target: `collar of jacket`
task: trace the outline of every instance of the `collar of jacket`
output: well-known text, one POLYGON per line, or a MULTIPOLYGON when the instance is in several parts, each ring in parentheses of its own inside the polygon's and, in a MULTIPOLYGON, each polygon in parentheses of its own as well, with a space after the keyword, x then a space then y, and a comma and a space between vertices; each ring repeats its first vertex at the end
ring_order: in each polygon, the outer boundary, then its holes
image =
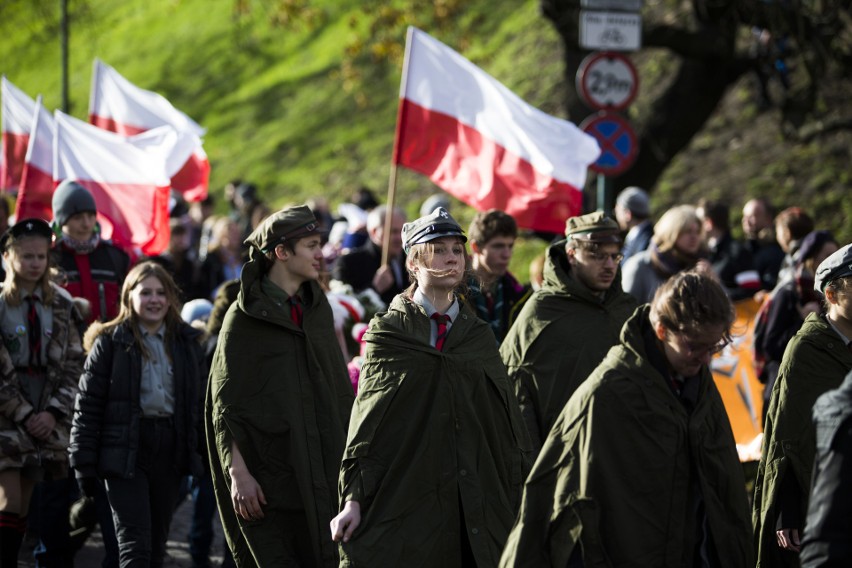
MULTIPOLYGON (((543 273, 543 281, 542 290, 558 294, 567 294, 597 305, 601 304, 600 298, 592 291, 572 278, 570 274, 570 267, 565 249, 567 239, 563 239, 548 247, 546 260, 543 273)), ((604 294, 604 304, 608 303, 611 299, 623 293, 621 281, 621 270, 618 266, 615 278, 611 286, 604 294)))
MULTIPOLYGON (((125 346, 129 346, 134 343, 135 337, 130 326, 133 325, 130 321, 125 321, 117 326, 112 332, 112 337, 115 342, 120 343, 125 346)), ((178 326, 177 333, 178 338, 184 341, 194 340, 198 343, 202 332, 187 324, 182 324, 178 326)))
MULTIPOLYGON (((251 260, 244 265, 240 278, 240 290, 237 300, 239 308, 248 316, 266 321, 292 330, 301 332, 303 328, 297 326, 284 314, 289 312, 269 298, 261 289, 261 280, 263 276, 261 269, 263 261, 258 255, 263 255, 253 247, 251 253, 251 260)), ((299 294, 305 306, 311 308, 316 306, 322 292, 317 282, 313 281, 304 284, 300 287, 299 294)), ((304 315, 307 320, 314 310, 308 309, 304 315)))

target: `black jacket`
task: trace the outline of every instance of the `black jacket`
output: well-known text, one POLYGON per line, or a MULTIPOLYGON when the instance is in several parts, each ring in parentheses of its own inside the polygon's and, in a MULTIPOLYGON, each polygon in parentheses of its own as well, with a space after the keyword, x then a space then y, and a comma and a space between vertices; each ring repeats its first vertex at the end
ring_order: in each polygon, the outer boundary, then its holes
MULTIPOLYGON (((140 386, 142 371, 142 355, 135 343, 129 323, 123 323, 110 332, 104 332, 96 339, 85 363, 75 404, 69 452, 71 465, 77 472, 77 477, 126 478, 132 476, 135 469, 142 414, 140 403, 140 386)), ((183 323, 175 336, 167 340, 174 370, 175 392, 174 428, 176 439, 176 465, 182 473, 196 475, 202 474, 201 458, 197 451, 200 410, 201 382, 203 378, 203 358, 198 340, 200 332, 183 323)))
MULTIPOLYGON (((370 240, 363 245, 337 258, 333 270, 333 278, 351 286, 355 292, 360 292, 367 288, 371 288, 374 275, 381 266, 382 250, 370 240)), ((403 254, 399 259, 391 262, 396 264, 403 282, 397 282, 387 290, 380 295, 383 302, 388 306, 395 296, 403 291, 409 284, 408 274, 405 265, 405 258, 403 254)))

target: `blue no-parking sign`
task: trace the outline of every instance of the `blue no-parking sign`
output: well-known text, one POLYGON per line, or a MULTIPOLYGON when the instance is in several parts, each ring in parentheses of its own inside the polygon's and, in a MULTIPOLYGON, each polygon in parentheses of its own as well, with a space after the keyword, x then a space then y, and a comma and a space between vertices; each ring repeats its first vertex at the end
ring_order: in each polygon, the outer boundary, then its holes
POLYGON ((638 153, 638 140, 629 122, 619 115, 614 113, 603 111, 584 120, 580 127, 583 131, 595 137, 601 147, 601 154, 597 161, 589 168, 606 176, 611 176, 619 174, 628 169, 634 162, 638 153))

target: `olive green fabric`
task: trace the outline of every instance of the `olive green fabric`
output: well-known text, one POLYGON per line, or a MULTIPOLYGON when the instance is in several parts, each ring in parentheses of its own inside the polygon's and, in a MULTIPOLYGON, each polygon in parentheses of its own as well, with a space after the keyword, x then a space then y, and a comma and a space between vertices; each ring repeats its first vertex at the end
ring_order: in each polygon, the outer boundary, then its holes
POLYGON ((694 405, 690 413, 651 360, 663 358, 648 320, 649 307, 643 305, 624 326, 620 344, 610 350, 605 360, 571 397, 548 436, 525 486, 521 510, 506 545, 500 567, 565 567, 579 545, 584 567, 677 567, 694 565, 692 555, 696 545, 697 516, 695 507, 698 495, 703 496, 707 525, 720 567, 751 567, 751 531, 744 477, 723 403, 707 368, 692 382, 694 405))
POLYGON ((461 526, 465 527, 478 566, 495 566, 519 505, 522 484, 529 467, 529 442, 490 329, 464 302, 440 352, 430 345, 430 321, 422 307, 398 294, 386 313, 375 316, 365 337, 367 348, 341 470, 340 487, 342 502, 353 500, 361 504, 362 521, 349 543, 341 544, 342 566, 387 567, 416 566, 450 568, 461 567, 461 526))
POLYGON ((776 539, 777 501, 781 483, 786 475, 794 475, 799 488, 805 488, 801 493, 802 522, 807 509, 808 496, 815 454, 815 431, 811 417, 812 408, 818 397, 829 390, 838 388, 852 367, 852 353, 821 315, 810 314, 787 346, 771 396, 764 432, 761 460, 758 467, 752 511, 758 566, 798 566, 798 560, 792 555, 780 555, 776 539))
POLYGON ((318 566, 337 566, 337 546, 330 540, 329 523, 337 511, 336 483, 345 442, 346 427, 354 395, 334 331, 331 310, 322 290, 315 282, 305 283, 299 291, 305 307, 302 330, 291 321, 289 307, 262 293, 258 258, 244 266, 238 299, 227 312, 213 360, 205 410, 208 443, 214 487, 228 542, 240 566, 281 566, 277 551, 253 544, 253 533, 263 540, 263 532, 287 530, 270 519, 287 518, 287 513, 303 511, 307 519, 318 566), (267 519, 249 522, 236 518, 230 496, 231 442, 236 442, 249 471, 257 480, 265 494, 267 519))
POLYGON ((544 440, 564 405, 573 393, 603 359, 610 347, 617 343, 622 326, 638 305, 636 299, 622 290, 619 271, 610 289, 605 293, 603 301, 589 289, 571 277, 565 251, 565 241, 560 241, 549 248, 545 266, 543 287, 530 297, 501 345, 500 352, 517 396, 535 451, 539 451, 544 440))

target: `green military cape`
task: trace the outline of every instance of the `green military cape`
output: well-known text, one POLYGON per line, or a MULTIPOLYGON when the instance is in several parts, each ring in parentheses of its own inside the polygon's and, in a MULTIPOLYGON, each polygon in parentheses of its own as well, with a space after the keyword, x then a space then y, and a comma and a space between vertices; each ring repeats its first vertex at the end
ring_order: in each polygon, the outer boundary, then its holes
POLYGON ((516 393, 535 450, 538 451, 564 405, 576 389, 591 373, 603 359, 610 347, 617 343, 622 326, 637 306, 635 298, 622 290, 619 271, 611 287, 605 294, 603 302, 589 289, 569 276, 564 240, 550 246, 544 272, 544 284, 527 302, 502 344, 500 351, 516 393))
POLYGON ((341 501, 355 500, 361 504, 361 523, 349 543, 341 544, 342 566, 459 568, 461 562, 460 519, 459 502, 463 503, 464 523, 478 566, 495 566, 519 505, 523 480, 529 468, 529 442, 489 325, 479 319, 469 305, 464 302, 440 352, 430 345, 430 321, 422 307, 398 294, 386 312, 373 319, 365 336, 367 350, 350 426, 348 443, 341 469, 341 501))
POLYGON ((693 522, 689 516, 691 470, 696 472, 705 507, 708 524, 722 567, 751 567, 751 535, 744 478, 726 412, 708 368, 702 369, 696 406, 690 415, 672 392, 665 379, 649 361, 643 337, 651 332, 647 306, 642 306, 624 326, 620 342, 568 402, 549 435, 526 483, 521 509, 500 563, 500 567, 565 567, 576 546, 580 545, 585 568, 610 566, 648 568, 692 566, 693 522))
POLYGON ((812 409, 818 397, 829 390, 838 388, 852 366, 852 355, 838 335, 820 314, 810 314, 787 346, 771 396, 765 425, 761 459, 756 477, 752 516, 758 567, 798 565, 791 554, 786 562, 780 556, 776 538, 777 504, 778 492, 785 475, 792 472, 801 490, 801 510, 803 523, 807 509, 812 471, 816 452, 814 427, 811 415, 812 409))
POLYGON ((318 566, 337 566, 337 548, 330 536, 329 523, 337 511, 336 485, 350 411, 354 396, 333 326, 331 309, 323 292, 316 282, 305 283, 299 292, 306 305, 302 330, 290 320, 289 310, 262 292, 258 263, 255 259, 244 266, 239 297, 225 316, 212 365, 205 407, 206 430, 215 492, 229 545, 245 566, 254 559, 257 565, 264 567, 274 564, 264 560, 264 550, 249 550, 240 528, 245 524, 265 522, 240 520, 234 511, 230 493, 231 442, 236 441, 248 469, 263 489, 267 502, 264 511, 284 511, 305 510, 318 566))

